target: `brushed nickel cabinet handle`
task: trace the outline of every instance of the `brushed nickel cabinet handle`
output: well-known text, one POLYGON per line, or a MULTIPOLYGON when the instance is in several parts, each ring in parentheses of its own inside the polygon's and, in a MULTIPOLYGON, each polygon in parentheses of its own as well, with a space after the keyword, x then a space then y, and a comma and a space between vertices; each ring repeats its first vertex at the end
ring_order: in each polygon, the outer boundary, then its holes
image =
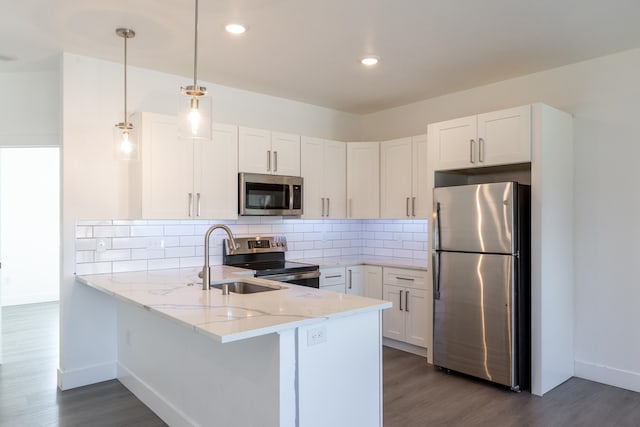
POLYGON ((415 211, 415 207, 416 197, 412 197, 412 216, 414 217, 416 216, 415 211))
POLYGON ((409 290, 405 291, 405 311, 408 312, 409 312, 409 290))
POLYGON ((484 140, 483 138, 479 138, 479 162, 484 162, 484 140))
POLYGON ((325 215, 325 198, 323 198, 325 197, 321 198, 322 207, 321 212, 321 217, 324 217, 325 215))
POLYGON ((406 215, 407 217, 411 216, 409 214, 409 204, 410 198, 408 197, 406 197, 406 215))
POLYGON ((267 152, 267 171, 271 171, 271 152, 269 149, 267 152))
POLYGON ((277 151, 274 151, 274 172, 277 172, 278 168, 278 155, 277 151))
POLYGON ((197 211, 196 216, 200 217, 201 215, 201 193, 197 192, 199 193, 196 193, 196 197, 197 211))
POLYGON ((348 278, 349 286, 348 284, 348 289, 352 289, 352 270, 349 269, 348 271, 349 275, 348 278))
POLYGON ((396 279, 399 280, 411 281, 415 281, 415 279, 413 278, 402 277, 400 276, 396 276, 396 279))
POLYGON ((470 163, 475 163, 474 149, 475 147, 475 141, 476 140, 472 139, 470 141, 470 163))
POLYGON ((193 193, 188 193, 188 216, 191 217, 193 216, 193 193))
POLYGON ((402 304, 402 297, 403 291, 401 290, 399 294, 399 310, 402 311, 403 311, 402 304))
POLYGON ((329 217, 330 215, 330 198, 327 197, 327 211, 326 216, 329 217))

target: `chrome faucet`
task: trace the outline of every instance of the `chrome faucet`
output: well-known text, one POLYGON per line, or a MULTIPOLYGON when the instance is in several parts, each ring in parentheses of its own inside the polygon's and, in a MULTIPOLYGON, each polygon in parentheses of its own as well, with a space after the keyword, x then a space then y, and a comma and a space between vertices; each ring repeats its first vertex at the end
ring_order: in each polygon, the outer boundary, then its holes
MULTIPOLYGON (((238 247, 231 231, 226 225, 220 224, 214 224, 206 231, 204 239, 204 265, 202 271, 197 275, 204 280, 203 281, 202 290, 209 290, 211 282, 211 275, 209 259, 209 241, 211 233, 215 230, 219 228, 223 229, 227 233, 228 239, 227 243, 229 253, 233 253, 238 247)), ((228 285, 222 287, 222 291, 223 295, 229 295, 229 290, 228 285)))

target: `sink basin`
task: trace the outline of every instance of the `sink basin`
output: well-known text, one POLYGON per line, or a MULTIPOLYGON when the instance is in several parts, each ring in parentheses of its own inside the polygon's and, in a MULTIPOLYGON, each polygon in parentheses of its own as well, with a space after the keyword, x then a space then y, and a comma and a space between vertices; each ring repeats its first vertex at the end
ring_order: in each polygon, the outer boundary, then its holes
POLYGON ((222 288, 225 284, 229 286, 229 291, 234 293, 241 294, 247 294, 278 290, 281 288, 278 288, 260 285, 257 284, 239 281, 234 281, 234 282, 215 284, 211 285, 211 288, 223 289, 222 288))

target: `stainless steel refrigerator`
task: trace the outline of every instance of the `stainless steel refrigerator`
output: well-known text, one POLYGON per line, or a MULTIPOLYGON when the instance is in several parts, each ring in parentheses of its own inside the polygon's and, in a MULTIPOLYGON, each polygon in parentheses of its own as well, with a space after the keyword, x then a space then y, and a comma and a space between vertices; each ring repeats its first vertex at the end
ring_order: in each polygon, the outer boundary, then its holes
POLYGON ((508 386, 514 390, 527 389, 530 381, 530 187, 513 182, 495 183, 434 188, 433 258, 434 320, 434 342, 433 357, 434 365, 508 386))

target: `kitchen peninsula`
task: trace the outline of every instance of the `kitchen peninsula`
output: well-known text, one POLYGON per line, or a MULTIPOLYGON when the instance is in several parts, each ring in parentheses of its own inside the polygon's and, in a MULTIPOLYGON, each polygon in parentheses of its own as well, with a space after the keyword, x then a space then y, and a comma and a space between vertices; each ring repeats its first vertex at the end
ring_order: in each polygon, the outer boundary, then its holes
POLYGON ((281 426, 382 426, 381 325, 381 310, 392 306, 389 302, 246 277, 246 270, 218 265, 212 269, 212 285, 237 280, 280 289, 251 294, 222 294, 219 289, 201 290, 196 268, 78 276, 78 281, 115 298, 117 309, 117 378, 170 425, 281 426))

